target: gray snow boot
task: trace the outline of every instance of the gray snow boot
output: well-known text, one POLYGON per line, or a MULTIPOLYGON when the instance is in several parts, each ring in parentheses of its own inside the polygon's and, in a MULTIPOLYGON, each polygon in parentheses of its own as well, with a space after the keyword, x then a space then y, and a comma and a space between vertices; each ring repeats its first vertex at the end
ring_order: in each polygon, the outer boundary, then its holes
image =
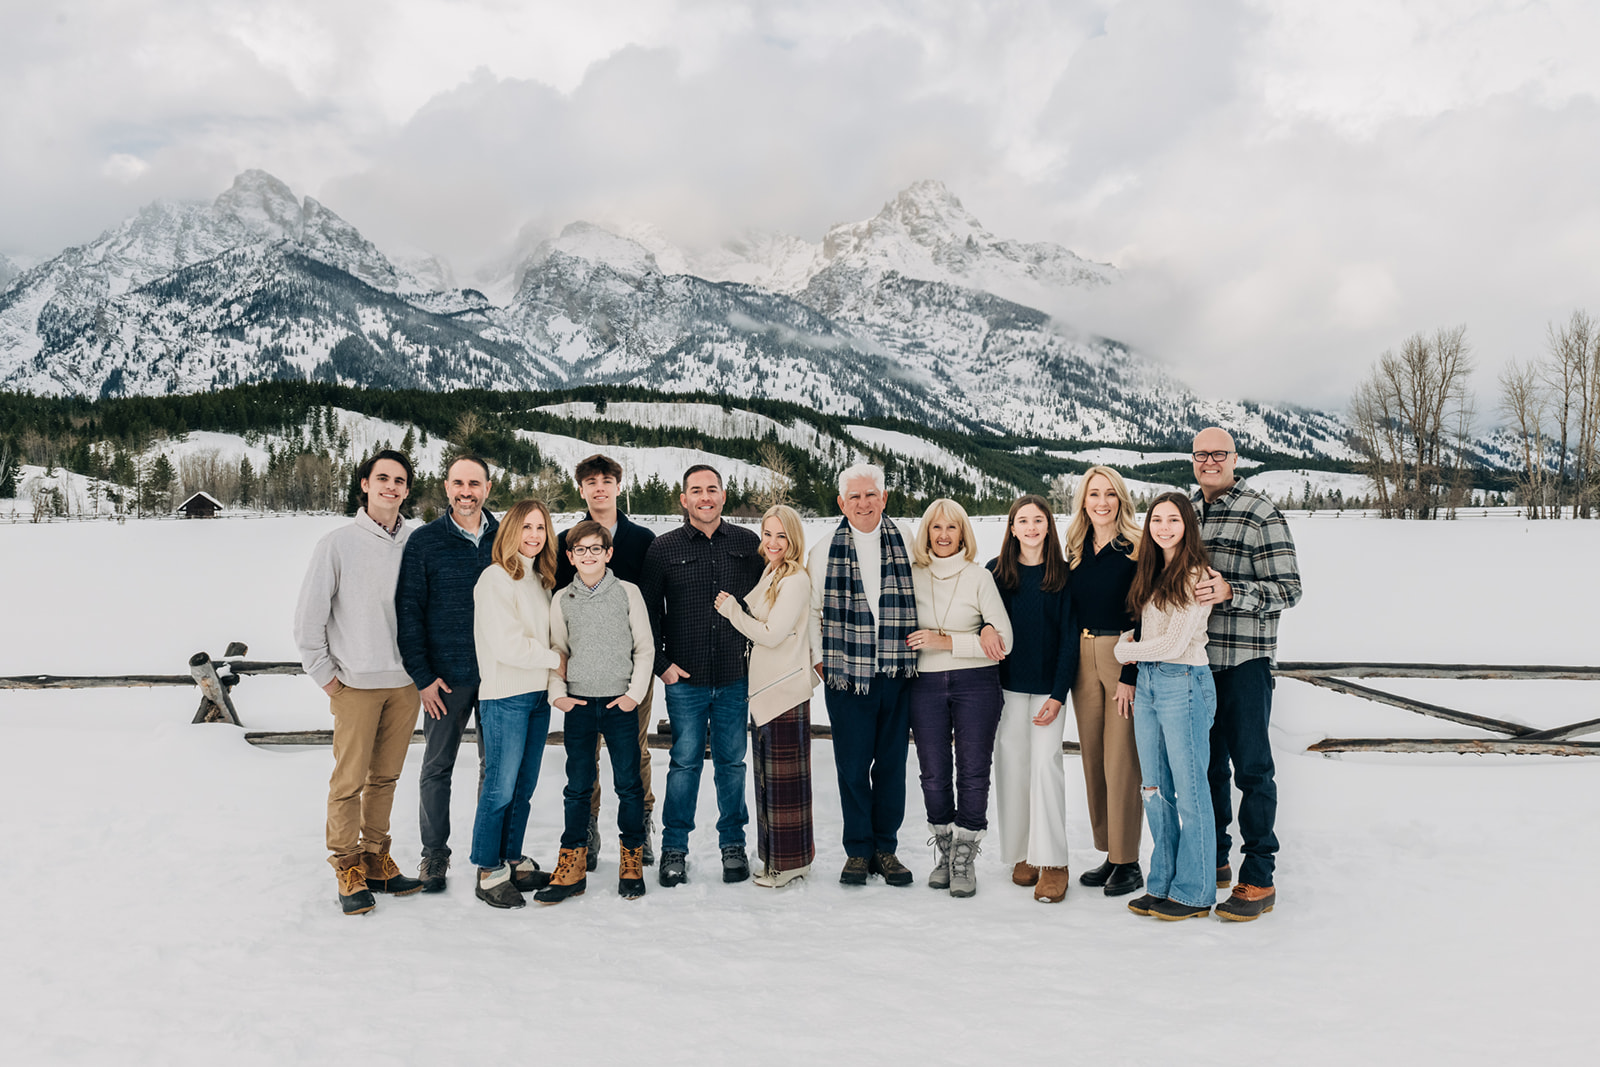
POLYGON ((937 861, 928 876, 927 883, 929 887, 938 890, 948 890, 951 884, 951 847, 954 828, 952 824, 939 825, 928 823, 931 836, 928 843, 937 847, 937 861))
POLYGON ((953 897, 972 897, 976 891, 975 860, 980 851, 980 843, 986 831, 956 827, 954 832, 950 858, 949 891, 953 897))

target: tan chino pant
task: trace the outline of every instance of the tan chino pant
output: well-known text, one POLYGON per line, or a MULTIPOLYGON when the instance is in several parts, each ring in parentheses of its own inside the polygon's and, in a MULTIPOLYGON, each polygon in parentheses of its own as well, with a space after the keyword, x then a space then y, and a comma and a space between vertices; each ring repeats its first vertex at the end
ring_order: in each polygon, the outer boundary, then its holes
POLYGON ((362 852, 387 853, 390 845, 389 828, 395 785, 404 763, 420 708, 420 696, 415 685, 383 689, 342 688, 329 699, 334 720, 333 739, 334 768, 329 784, 326 836, 331 862, 336 868, 350 865, 362 852))
POLYGON ((1122 719, 1114 697, 1122 667, 1112 655, 1117 636, 1082 636, 1080 632, 1080 659, 1078 676, 1071 695, 1078 731, 1087 801, 1095 849, 1108 853, 1110 863, 1131 863, 1139 861, 1143 814, 1140 796, 1141 775, 1132 719, 1122 719))

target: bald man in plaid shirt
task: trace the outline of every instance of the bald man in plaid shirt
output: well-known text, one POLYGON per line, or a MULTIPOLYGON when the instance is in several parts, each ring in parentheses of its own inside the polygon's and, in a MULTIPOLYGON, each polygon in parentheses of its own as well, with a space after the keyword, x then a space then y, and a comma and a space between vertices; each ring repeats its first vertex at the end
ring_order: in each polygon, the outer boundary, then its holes
POLYGON ((1217 710, 1211 733, 1209 779, 1217 828, 1217 886, 1226 889, 1231 881, 1229 824, 1232 820, 1230 774, 1240 787, 1239 825, 1243 863, 1229 899, 1216 907, 1219 918, 1247 922, 1274 908, 1275 821, 1277 798, 1268 728, 1279 615, 1301 599, 1301 586, 1294 543, 1284 517, 1264 495, 1249 489, 1233 475, 1238 456, 1231 434, 1212 426, 1195 437, 1192 457, 1198 490, 1192 495, 1212 568, 1196 589, 1198 601, 1211 606, 1207 648, 1217 692, 1217 710))

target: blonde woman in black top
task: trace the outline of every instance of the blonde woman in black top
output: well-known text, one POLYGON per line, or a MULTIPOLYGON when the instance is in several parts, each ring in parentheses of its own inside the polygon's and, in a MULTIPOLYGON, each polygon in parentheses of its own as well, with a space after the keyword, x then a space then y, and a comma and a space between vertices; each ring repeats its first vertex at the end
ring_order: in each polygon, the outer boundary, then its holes
POLYGON ((1078 730, 1089 813, 1095 848, 1108 854, 1104 864, 1079 876, 1081 885, 1104 888, 1105 895, 1118 896, 1135 891, 1145 884, 1139 862, 1143 817, 1140 768, 1131 715, 1138 670, 1131 665, 1125 669, 1112 654, 1119 635, 1134 625, 1126 600, 1134 576, 1140 538, 1130 494, 1121 476, 1111 467, 1096 466, 1089 469, 1077 484, 1066 542, 1079 647, 1078 673, 1071 697, 1078 730))

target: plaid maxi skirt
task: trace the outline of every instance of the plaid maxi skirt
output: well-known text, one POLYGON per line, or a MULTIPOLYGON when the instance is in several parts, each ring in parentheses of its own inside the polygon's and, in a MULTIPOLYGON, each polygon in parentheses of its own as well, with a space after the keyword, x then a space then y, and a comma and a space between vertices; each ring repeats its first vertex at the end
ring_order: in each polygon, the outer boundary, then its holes
POLYGON ((753 756, 759 857, 770 871, 788 871, 812 864, 815 854, 813 834, 809 707, 808 700, 754 730, 753 756))

